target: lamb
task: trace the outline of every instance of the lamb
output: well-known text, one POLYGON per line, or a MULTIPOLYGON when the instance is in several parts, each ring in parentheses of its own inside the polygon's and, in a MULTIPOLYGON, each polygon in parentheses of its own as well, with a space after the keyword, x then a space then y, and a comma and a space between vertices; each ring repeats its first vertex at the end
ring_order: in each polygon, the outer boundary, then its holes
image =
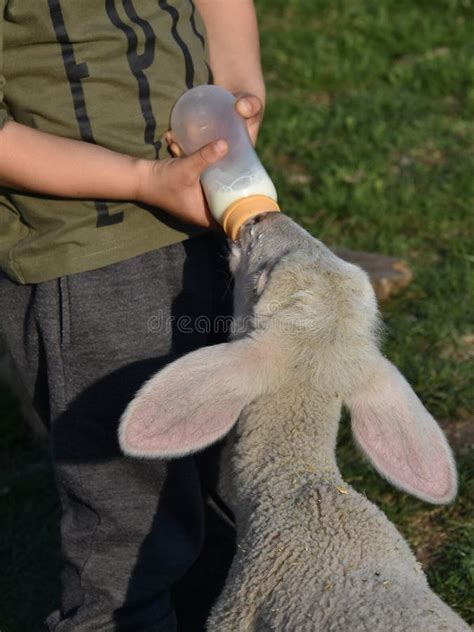
POLYGON ((457 479, 454 461, 443 433, 396 368, 378 350, 379 325, 376 300, 365 272, 340 259, 283 214, 271 213, 259 217, 242 228, 240 243, 233 247, 230 263, 235 279, 235 332, 232 341, 195 351, 168 366, 144 385, 123 415, 118 434, 123 452, 139 457, 175 457, 201 450, 233 430, 232 457, 224 465, 232 493, 237 526, 238 549, 224 588, 207 621, 208 632, 349 632, 450 632, 470 630, 466 623, 433 593, 408 544, 379 509, 343 481, 335 460, 336 433, 343 403, 350 409, 354 439, 381 475, 397 487, 431 503, 451 503, 457 492, 457 479))

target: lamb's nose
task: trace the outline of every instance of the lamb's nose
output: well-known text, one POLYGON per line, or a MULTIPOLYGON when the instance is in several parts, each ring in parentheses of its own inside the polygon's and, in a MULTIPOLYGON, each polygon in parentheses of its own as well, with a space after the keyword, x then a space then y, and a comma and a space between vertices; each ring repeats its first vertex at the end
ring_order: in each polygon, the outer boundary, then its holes
POLYGON ((261 221, 261 215, 255 215, 245 222, 245 228, 253 226, 261 221))
POLYGON ((265 219, 267 217, 274 214, 274 212, 270 211, 266 211, 255 215, 248 220, 245 224, 246 227, 250 227, 259 223, 265 219))
POLYGON ((266 211, 255 216, 254 217, 253 219, 255 224, 259 223, 268 216, 271 212, 266 211))

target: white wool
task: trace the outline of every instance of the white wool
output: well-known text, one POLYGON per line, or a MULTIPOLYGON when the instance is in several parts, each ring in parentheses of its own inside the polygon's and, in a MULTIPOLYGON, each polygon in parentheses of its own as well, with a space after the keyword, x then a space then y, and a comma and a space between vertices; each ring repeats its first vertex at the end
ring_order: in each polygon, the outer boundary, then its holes
POLYGON ((345 262, 282 214, 273 213, 241 229, 241 244, 233 247, 230 264, 235 280, 235 337, 231 342, 193 352, 170 365, 149 381, 124 413, 119 440, 124 451, 135 456, 176 456, 196 452, 224 435, 233 427, 222 464, 223 483, 230 495, 237 522, 238 549, 224 589, 212 611, 207 627, 210 632, 419 632, 465 632, 469 627, 429 589, 425 576, 403 537, 376 506, 350 487, 341 477, 335 458, 336 437, 343 402, 350 408, 355 440, 380 474, 394 485, 426 501, 440 504, 453 501, 457 488, 456 468, 443 433, 406 381, 378 349, 380 324, 374 294, 365 272, 345 262))

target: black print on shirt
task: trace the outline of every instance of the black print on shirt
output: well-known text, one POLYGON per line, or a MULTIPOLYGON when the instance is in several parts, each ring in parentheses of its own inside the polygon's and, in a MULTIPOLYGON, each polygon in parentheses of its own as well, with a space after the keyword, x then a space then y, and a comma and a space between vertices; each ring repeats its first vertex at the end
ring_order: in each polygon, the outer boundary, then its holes
MULTIPOLYGON (((84 142, 95 143, 86 106, 84 92, 81 81, 90 75, 86 63, 77 64, 72 44, 66 28, 63 14, 59 0, 48 0, 49 9, 56 37, 60 47, 66 74, 70 85, 76 119, 79 127, 81 138, 84 142)), ((97 213, 97 227, 114 225, 123 221, 123 212, 110 214, 107 204, 101 200, 94 200, 97 213)))
POLYGON ((159 4, 160 8, 167 12, 172 19, 172 26, 171 31, 173 38, 181 50, 184 58, 185 66, 185 82, 188 89, 192 88, 194 84, 194 66, 191 54, 186 44, 179 34, 177 28, 179 20, 179 12, 175 7, 168 4, 167 0, 159 0, 159 4))
MULTIPOLYGON (((198 31, 195 20, 195 14, 196 8, 193 0, 189 0, 192 8, 192 12, 190 17, 190 21, 192 29, 195 35, 201 43, 203 49, 204 51, 206 46, 204 36, 198 31)), ((208 83, 211 84, 213 83, 213 75, 210 67, 206 61, 205 63, 208 73, 208 83)))
POLYGON ((116 0, 106 0, 106 11, 113 25, 123 32, 127 40, 127 57, 130 68, 138 83, 139 101, 145 124, 144 142, 154 147, 156 160, 161 147, 161 141, 155 140, 156 126, 156 120, 153 112, 150 94, 150 85, 144 71, 154 63, 156 47, 156 36, 149 22, 138 16, 131 0, 122 0, 123 7, 132 24, 125 23, 118 14, 116 6, 116 0), (137 53, 140 41, 138 34, 134 31, 134 24, 143 32, 144 48, 142 53, 137 53))

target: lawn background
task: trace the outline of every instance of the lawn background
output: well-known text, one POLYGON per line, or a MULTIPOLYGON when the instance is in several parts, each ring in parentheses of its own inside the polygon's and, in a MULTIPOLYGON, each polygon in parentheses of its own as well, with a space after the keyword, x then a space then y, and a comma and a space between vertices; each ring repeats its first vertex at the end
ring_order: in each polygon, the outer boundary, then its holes
MULTIPOLYGON (((440 509, 415 500, 386 485, 355 451, 346 420, 340 432, 339 458, 346 479, 380 505, 407 537, 426 569, 431 586, 467 620, 474 623, 474 475, 473 442, 474 276, 471 268, 474 261, 474 10, 472 0, 257 0, 262 40, 262 54, 268 89, 268 103, 258 151, 277 186, 282 208, 325 243, 404 257, 414 269, 415 279, 406 291, 382 307, 386 326, 384 352, 401 369, 432 413, 440 420, 454 446, 460 470, 460 495, 452 506, 440 509)), ((43 618, 57 603, 58 542, 57 529, 58 504, 44 450, 31 440, 11 395, 4 388, 0 393, 0 529, 0 631, 5 632, 37 632, 43 618)))

